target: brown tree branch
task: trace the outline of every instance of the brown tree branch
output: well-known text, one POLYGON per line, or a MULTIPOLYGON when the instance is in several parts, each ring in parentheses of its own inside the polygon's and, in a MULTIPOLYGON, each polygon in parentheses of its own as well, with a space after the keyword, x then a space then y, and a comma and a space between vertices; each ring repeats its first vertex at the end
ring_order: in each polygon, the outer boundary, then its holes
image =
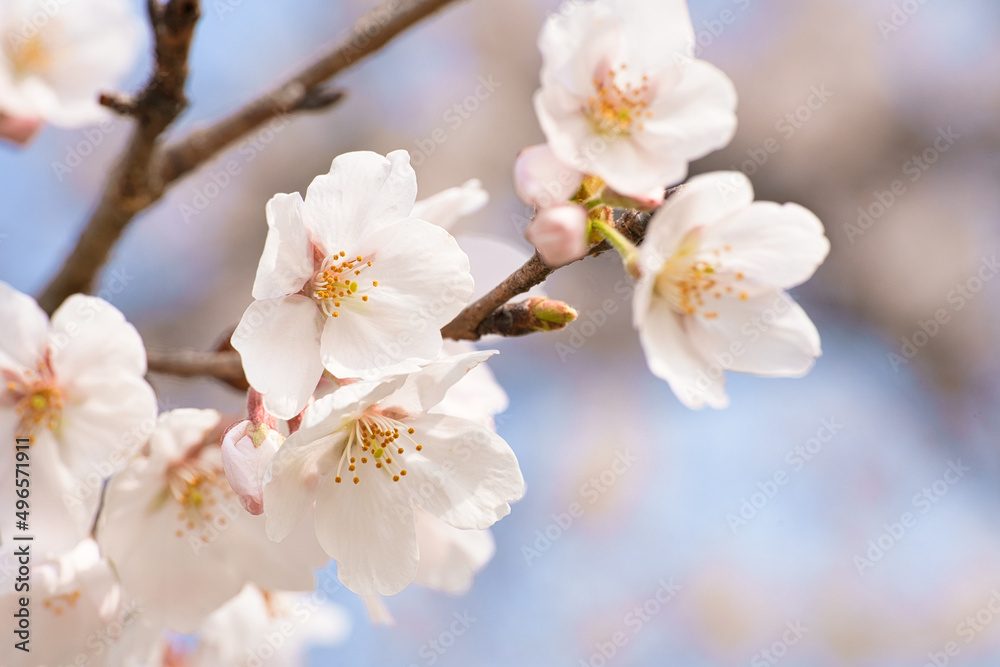
POLYGON ((144 90, 133 101, 114 95, 101 97, 104 104, 135 119, 135 124, 123 154, 106 187, 97 208, 59 273, 52 279, 38 299, 42 308, 50 314, 71 294, 88 290, 95 276, 108 259, 111 249, 135 214, 147 207, 162 195, 163 185, 159 180, 155 157, 158 138, 186 107, 187 102, 184 91, 188 73, 187 60, 196 24, 200 14, 199 0, 170 0, 166 5, 154 0, 149 0, 148 8, 155 39, 155 70, 144 90))
MULTIPOLYGON (((552 331, 561 329, 576 318, 576 311, 564 303, 539 297, 533 297, 517 303, 506 303, 513 297, 544 281, 546 277, 556 270, 545 265, 536 253, 524 264, 487 295, 468 307, 442 330, 442 337, 458 340, 477 340, 484 335, 519 336, 541 331, 552 331)), ((209 376, 222 380, 238 389, 248 388, 239 355, 224 340, 219 351, 212 352, 147 350, 149 372, 177 375, 186 377, 209 376)), ((637 245, 641 244, 650 215, 626 210, 616 223, 616 228, 637 245)), ((597 256, 612 248, 606 241, 593 246, 587 256, 597 256)), ((679 188, 667 192, 668 196, 679 188)))
POLYGON ((165 5, 156 0, 147 0, 156 38, 156 70, 145 90, 134 99, 118 95, 103 95, 101 102, 121 114, 135 118, 137 124, 93 214, 64 265, 39 296, 39 303, 50 315, 70 294, 88 291, 122 233, 136 215, 160 199, 171 185, 249 132, 280 115, 328 108, 342 99, 343 92, 323 88, 324 82, 376 51, 410 27, 458 0, 387 0, 359 20, 346 41, 272 91, 212 125, 164 147, 159 144, 161 135, 185 108, 184 86, 187 76, 187 57, 199 11, 199 0, 169 0, 165 5))
POLYGON ((148 372, 185 377, 209 376, 223 381, 238 389, 246 390, 249 386, 247 382, 239 353, 235 351, 227 351, 163 350, 147 349, 148 372))
MULTIPOLYGON (((506 304, 510 299, 529 290, 542 282, 556 270, 546 265, 536 251, 530 259, 496 287, 477 301, 466 308, 441 330, 443 337, 458 340, 477 340, 487 334, 500 332, 492 330, 490 326, 484 327, 491 315, 506 304)), ((628 209, 616 223, 616 228, 637 245, 641 242, 649 216, 628 209)), ((611 249, 610 243, 604 241, 593 246, 586 256, 597 256, 611 249)))

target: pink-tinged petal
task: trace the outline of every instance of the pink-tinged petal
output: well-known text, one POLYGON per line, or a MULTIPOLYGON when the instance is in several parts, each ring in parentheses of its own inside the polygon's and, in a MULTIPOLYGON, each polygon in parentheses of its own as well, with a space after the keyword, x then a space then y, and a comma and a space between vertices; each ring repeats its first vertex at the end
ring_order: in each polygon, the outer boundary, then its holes
POLYGON ((77 477, 82 478, 97 472, 104 478, 119 471, 144 443, 155 427, 158 410, 155 393, 148 383, 140 377, 101 375, 80 375, 64 386, 65 404, 56 434, 63 460, 77 477))
POLYGON ((725 218, 706 231, 701 254, 714 259, 729 273, 742 273, 751 284, 787 289, 801 284, 810 278, 829 253, 830 244, 824 233, 823 225, 812 212, 796 204, 781 205, 771 202, 755 202, 747 208, 725 218))
POLYGON ((443 415, 427 414, 407 419, 404 423, 416 431, 410 437, 422 449, 407 448, 401 463, 410 473, 403 483, 415 504, 454 527, 464 529, 485 529, 509 513, 509 504, 523 496, 524 483, 515 455, 504 440, 481 424, 465 419, 443 415))
POLYGON ((351 252, 358 240, 372 234, 381 232, 401 219, 408 217, 415 203, 417 190, 416 176, 409 162, 407 151, 395 151, 384 157, 373 152, 363 151, 344 154, 334 159, 329 173, 315 178, 307 190, 304 209, 304 222, 314 240, 327 255, 340 251, 351 252))
POLYGON ((325 551, 337 561, 338 578, 348 589, 359 595, 393 595, 403 590, 416 576, 418 555, 414 514, 403 483, 393 482, 383 470, 370 465, 360 465, 353 474, 359 481, 356 485, 349 476, 340 483, 335 483, 331 477, 325 478, 317 491, 316 512, 316 534, 325 551))
POLYGON ((448 391, 461 380, 473 369, 497 353, 497 350, 480 351, 474 350, 469 352, 441 358, 426 364, 420 370, 408 375, 402 385, 395 391, 378 402, 382 408, 395 408, 407 414, 415 414, 428 411, 442 401, 448 391))
POLYGON ((418 508, 416 512, 416 528, 420 558, 415 583, 430 588, 453 594, 462 594, 470 589, 475 575, 492 559, 495 552, 495 543, 490 530, 461 530, 453 527, 418 508))
POLYGON ((53 314, 50 341, 52 366, 60 382, 66 383, 85 375, 107 375, 123 373, 140 377, 146 373, 146 352, 140 335, 119 310, 109 303, 97 297, 76 294, 69 297, 53 314))
POLYGON ((526 230, 525 236, 536 248, 547 265, 551 267, 559 267, 581 258, 585 255, 588 249, 586 238, 587 213, 583 207, 575 204, 566 204, 542 209, 538 211, 534 219, 526 230))
POLYGON ((299 295, 277 299, 256 301, 248 307, 232 337, 232 345, 241 355, 248 382, 263 396, 266 409, 280 419, 290 419, 302 411, 316 387, 324 370, 318 354, 324 316, 312 299, 299 295))
POLYGON ((313 251, 303 219, 304 202, 298 193, 276 195, 267 203, 266 210, 268 232, 253 288, 253 297, 258 300, 277 298, 299 292, 312 276, 314 268, 313 251))
POLYGON ((684 329, 680 319, 665 301, 654 297, 639 333, 648 364, 653 374, 667 381, 674 393, 683 404, 690 408, 699 409, 706 405, 716 408, 725 408, 729 404, 724 389, 724 373, 720 370, 712 375, 705 371, 709 365, 694 346, 684 329))
POLYGON ((642 265, 645 271, 647 263, 655 264, 658 257, 661 263, 674 254, 687 234, 698 227, 708 227, 748 207, 753 201, 754 194, 749 179, 740 172, 713 172, 693 178, 676 193, 672 195, 650 220, 644 241, 640 248, 642 265))
POLYGON ((0 139, 4 139, 21 146, 27 145, 34 137, 41 128, 44 122, 39 118, 9 116, 0 112, 0 139))
POLYGON ((254 516, 263 513, 263 484, 266 472, 283 439, 279 433, 263 424, 254 424, 248 420, 244 420, 229 429, 224 436, 221 449, 223 464, 227 479, 234 492, 238 495, 245 510, 254 516))
POLYGON ((0 337, 0 367, 20 371, 25 369, 36 370, 37 365, 44 355, 49 322, 44 312, 31 297, 22 293, 5 283, 0 282, 0 322, 4 323, 3 333, 0 337))
POLYGON ((515 190, 522 201, 543 208, 564 203, 573 197, 583 182, 583 173, 559 160, 547 144, 541 144, 522 149, 516 159, 514 167, 514 178, 515 190))
POLYGON ((322 483, 331 482, 337 459, 336 454, 343 450, 340 445, 346 434, 341 433, 329 434, 314 439, 313 434, 301 430, 289 436, 272 459, 263 483, 263 500, 267 535, 271 540, 282 541, 299 525, 316 497, 317 490, 322 483))
POLYGON ((784 292, 776 291, 742 300, 728 296, 713 303, 713 309, 718 316, 709 319, 699 316, 685 317, 685 327, 693 343, 706 361, 703 371, 715 373, 719 369, 775 377, 799 377, 808 372, 821 354, 820 338, 815 326, 803 309, 784 292))
POLYGON ((477 179, 471 179, 460 186, 449 188, 436 194, 416 202, 409 217, 426 221, 439 226, 449 231, 459 219, 482 209, 489 202, 489 194, 483 189, 481 181, 477 179))

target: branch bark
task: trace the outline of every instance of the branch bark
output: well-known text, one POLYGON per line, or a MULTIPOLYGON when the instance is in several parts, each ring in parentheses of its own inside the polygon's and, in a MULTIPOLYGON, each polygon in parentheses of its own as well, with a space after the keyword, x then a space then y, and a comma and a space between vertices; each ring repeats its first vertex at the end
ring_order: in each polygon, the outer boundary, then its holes
POLYGON ((52 279, 38 299, 40 306, 50 314, 72 293, 87 291, 101 267, 105 264, 112 248, 132 218, 162 195, 164 185, 158 178, 156 147, 159 137, 187 106, 184 89, 188 73, 187 61, 196 23, 200 16, 200 0, 171 0, 164 6, 156 0, 148 0, 148 9, 155 39, 155 70, 144 90, 133 100, 105 95, 100 100, 106 105, 135 119, 135 125, 122 156, 103 193, 97 208, 59 273, 52 279))
MULTIPOLYGON (((546 265, 536 251, 528 261, 487 294, 466 308, 441 330, 443 337, 458 340, 479 340, 483 335, 499 332, 492 330, 492 325, 484 326, 494 312, 501 308, 512 298, 529 290, 542 282, 556 270, 546 265)), ((637 245, 641 242, 650 216, 628 209, 615 224, 616 228, 637 245)), ((611 249, 607 240, 593 246, 586 256, 597 256, 611 249)), ((677 188, 666 193, 668 197, 677 188)))
POLYGON ((71 294, 88 291, 117 241, 136 215, 160 199, 172 184, 248 133, 279 115, 330 108, 344 96, 342 92, 323 88, 326 81, 376 51, 410 27, 458 0, 388 0, 358 20, 348 39, 272 91, 208 127, 200 129, 166 147, 160 145, 160 137, 186 107, 184 87, 187 77, 187 59, 195 25, 200 13, 199 0, 169 0, 164 6, 157 0, 148 0, 150 17, 156 37, 156 69, 147 87, 134 100, 116 95, 102 95, 102 103, 117 112, 135 118, 136 124, 127 146, 78 242, 58 273, 38 297, 39 305, 50 314, 71 294))
POLYGON ((247 382, 239 353, 235 351, 227 351, 163 350, 147 349, 147 358, 148 372, 186 377, 210 376, 228 383, 235 388, 245 390, 250 387, 247 382))

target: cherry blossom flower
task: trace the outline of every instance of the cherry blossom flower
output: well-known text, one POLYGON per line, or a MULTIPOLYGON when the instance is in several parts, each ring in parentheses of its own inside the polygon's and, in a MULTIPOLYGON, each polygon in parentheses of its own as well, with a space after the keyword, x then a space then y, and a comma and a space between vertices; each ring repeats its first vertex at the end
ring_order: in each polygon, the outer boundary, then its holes
POLYGON ((444 228, 410 217, 416 195, 416 179, 405 150, 383 157, 371 152, 348 153, 335 159, 329 173, 316 178, 309 187, 304 201, 298 194, 275 196, 267 205, 269 232, 253 289, 254 303, 247 309, 231 341, 241 354, 249 383, 264 396, 265 407, 276 416, 287 420, 302 411, 325 368, 336 377, 372 379, 386 373, 409 372, 419 367, 414 361, 434 359, 442 347, 440 328, 458 314, 474 293, 468 259, 444 228))
POLYGON ((107 117, 109 112, 98 104, 99 93, 116 87, 135 62, 144 28, 139 18, 126 0, 91 0, 87 2, 45 2, 41 0, 7 0, 0 9, 0 113, 27 122, 41 120, 63 127, 77 127, 95 123, 107 117))
POLYGON ((685 0, 601 0, 574 4, 571 10, 549 17, 538 40, 542 55, 541 88, 534 98, 536 112, 551 149, 559 160, 585 173, 599 177, 619 194, 643 198, 685 178, 688 162, 728 144, 736 129, 734 86, 722 72, 706 62, 691 58, 694 38, 685 0))
MULTIPOLYGON (((145 380, 146 354, 139 334, 117 309, 97 297, 72 295, 54 314, 51 323, 33 299, 0 282, 0 376, 0 437, 12 444, 16 438, 30 439, 31 500, 31 531, 36 534, 35 552, 57 556, 72 548, 88 533, 98 504, 103 479, 120 470, 148 437, 157 412, 155 394, 145 380)), ((4 494, 0 501, 0 534, 11 535, 15 527, 14 493, 4 494)), ((0 459, 0 488, 14 489, 15 459, 13 455, 0 459)))
POLYGON ((806 281, 825 258, 830 246, 821 222, 809 210, 797 205, 753 201, 752 185, 740 172, 718 172, 693 178, 679 193, 671 197, 650 222, 638 255, 642 273, 633 300, 633 318, 652 373, 666 380, 683 403, 691 408, 727 406, 723 370, 770 376, 801 376, 807 372, 821 353, 818 331, 805 313, 783 290, 806 281))
POLYGON ((313 646, 332 647, 344 641, 350 632, 350 621, 345 611, 325 600, 325 592, 301 593, 282 591, 263 591, 255 585, 247 584, 242 591, 210 615, 199 629, 199 641, 193 652, 183 657, 182 664, 186 667, 217 667, 223 665, 256 665, 260 667, 296 667, 306 663, 306 650, 313 646))
POLYGON ((139 600, 151 618, 159 619, 172 631, 193 632, 209 614, 240 591, 250 580, 268 589, 309 590, 314 586, 313 567, 321 567, 327 560, 310 529, 297 530, 286 542, 277 545, 266 538, 263 518, 246 514, 224 476, 218 437, 220 416, 213 410, 178 409, 163 414, 149 444, 149 455, 138 458, 109 482, 97 535, 102 549, 115 566, 123 584, 139 600))
MULTIPOLYGON (((109 648, 129 623, 134 606, 124 598, 110 566, 101 556, 96 542, 87 539, 57 558, 30 560, 30 588, 15 592, 13 585, 5 586, 0 601, 0 608, 5 619, 14 619, 14 632, 7 631, 7 641, 14 643, 27 639, 25 646, 30 652, 15 649, 9 644, 4 647, 4 665, 25 666, 74 664, 109 665, 109 648), (30 598, 24 636, 18 637, 17 613, 21 610, 20 598, 30 598)), ((0 558, 16 563, 14 548, 9 548, 0 558)))
POLYGON ((455 528, 483 530, 510 512, 509 503, 522 497, 523 481, 515 456, 506 442, 486 427, 471 420, 428 412, 466 372, 493 354, 489 350, 435 360, 414 374, 396 376, 385 381, 353 383, 317 400, 305 412, 302 427, 285 441, 273 460, 264 491, 268 535, 280 541, 299 523, 312 503, 316 504, 315 532, 325 551, 338 561, 338 578, 358 595, 394 595, 414 580, 418 569, 418 547, 413 507, 419 507, 455 528))

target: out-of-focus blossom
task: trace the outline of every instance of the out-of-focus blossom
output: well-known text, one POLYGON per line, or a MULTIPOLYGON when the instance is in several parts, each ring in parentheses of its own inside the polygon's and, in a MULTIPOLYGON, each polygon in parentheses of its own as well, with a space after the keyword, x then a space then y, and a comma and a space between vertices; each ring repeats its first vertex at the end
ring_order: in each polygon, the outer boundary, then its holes
POLYGON ((460 218, 481 210, 489 202, 489 196, 479 179, 470 179, 460 186, 452 187, 415 202, 411 213, 412 217, 435 224, 446 230, 450 230, 460 218))
POLYGON ((350 620, 342 609, 328 602, 325 592, 297 593, 282 591, 264 591, 252 584, 247 584, 240 593, 210 615, 200 627, 197 646, 189 653, 174 656, 186 667, 215 667, 225 665, 255 665, 259 667, 297 667, 306 663, 306 651, 313 646, 332 647, 344 641, 350 632, 350 620))
POLYGON ((163 414, 149 443, 149 455, 137 458, 108 484, 98 535, 99 543, 130 593, 137 597, 149 616, 160 620, 171 630, 192 633, 209 614, 239 592, 250 580, 268 589, 309 590, 314 584, 312 568, 322 566, 327 560, 310 530, 297 531, 281 545, 267 540, 263 519, 247 515, 225 478, 218 438, 211 433, 219 424, 219 414, 211 410, 180 409, 163 414))
POLYGON ((110 649, 132 622, 136 611, 134 603, 126 600, 111 568, 92 539, 87 539, 57 558, 36 560, 29 556, 17 556, 19 546, 30 553, 30 542, 16 542, 6 548, 0 559, 14 567, 25 566, 32 573, 19 593, 12 585, 6 585, 0 600, 0 609, 12 630, 8 628, 3 665, 19 666, 83 664, 99 666, 116 664, 109 661, 110 649), (27 652, 14 646, 23 641, 27 652), (28 606, 22 606, 21 599, 28 599, 28 606))
POLYGON ((651 219, 639 257, 642 274, 633 299, 633 320, 652 372, 667 381, 678 398, 689 407, 725 407, 728 401, 724 389, 724 370, 771 376, 802 376, 821 353, 819 334, 808 316, 783 290, 807 281, 825 258, 831 246, 817 217, 800 205, 753 201, 753 189, 748 179, 739 172, 718 172, 694 178, 651 219))
MULTIPOLYGON (((109 114, 98 102, 100 92, 112 90, 132 67, 138 54, 140 36, 145 28, 127 0, 50 1, 38 0, 8 0, 0 6, 0 114, 17 120, 22 140, 26 138, 22 130, 41 121, 64 127, 78 127, 99 122, 109 114)), ((16 140, 19 133, 7 131, 1 135, 16 140)))
POLYGON ((451 236, 439 226, 411 217, 418 186, 406 152, 397 150, 385 157, 366 151, 337 156, 328 174, 314 178, 304 201, 299 194, 277 194, 267 205, 269 232, 253 289, 254 303, 247 309, 231 341, 240 352, 249 383, 263 395, 267 411, 286 420, 301 412, 325 369, 340 378, 374 378, 386 373, 416 371, 415 359, 434 359, 441 349, 440 327, 454 317, 469 300, 474 289, 468 259, 451 236))
MULTIPOLYGON (((12 444, 16 437, 32 441, 28 450, 31 490, 31 521, 27 529, 37 536, 34 553, 57 556, 73 548, 89 531, 99 500, 102 481, 122 468, 150 434, 157 410, 155 395, 145 379, 146 355, 140 335, 116 308, 96 296, 72 295, 53 315, 51 322, 33 299, 0 282, 0 407, 0 437, 12 444)), ((15 534, 15 495, 12 491, 0 497, 0 535, 15 534)), ((15 489, 15 458, 12 452, 0 460, 0 488, 15 489)))

